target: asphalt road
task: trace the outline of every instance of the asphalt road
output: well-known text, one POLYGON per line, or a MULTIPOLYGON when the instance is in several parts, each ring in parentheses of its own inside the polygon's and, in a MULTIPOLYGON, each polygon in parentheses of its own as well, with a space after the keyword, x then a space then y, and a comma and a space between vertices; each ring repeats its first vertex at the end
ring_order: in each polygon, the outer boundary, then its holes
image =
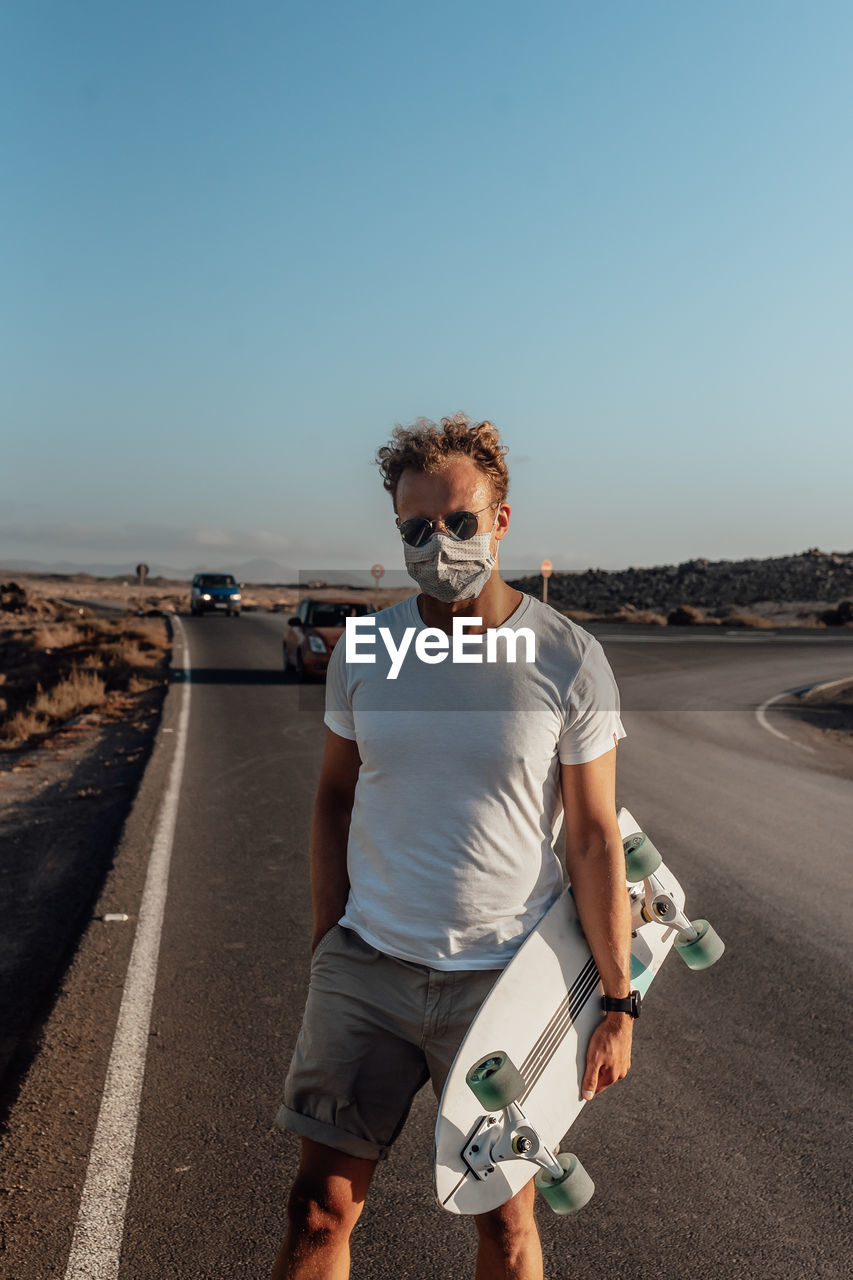
MULTIPOLYGON (((628 739, 620 746, 619 798, 648 829, 687 890, 690 914, 710 917, 728 944, 718 967, 695 975, 673 957, 656 982, 637 1030, 631 1076, 585 1109, 569 1142, 598 1185, 594 1201, 573 1220, 540 1213, 548 1277, 742 1280, 839 1280, 850 1273, 851 1244, 844 1168, 849 1110, 850 913, 853 885, 849 850, 853 792, 850 775, 779 718, 791 741, 771 735, 756 719, 755 708, 782 690, 852 674, 850 637, 726 637, 622 632, 602 636, 621 686, 628 739)), ((301 1015, 308 970, 307 839, 323 738, 321 689, 283 681, 280 659, 281 617, 184 619, 192 670, 189 728, 120 1263, 120 1280, 224 1280, 267 1276, 284 1227, 284 1204, 298 1149, 272 1122, 301 1015)), ((65 1275, 152 839, 179 723, 180 679, 166 703, 162 731, 97 913, 127 912, 127 923, 93 921, 65 981, 36 1060, 10 1118, 3 1159, 0 1273, 18 1280, 65 1275)), ((430 1162, 434 1105, 428 1089, 420 1095, 392 1158, 380 1168, 354 1242, 353 1276, 365 1280, 454 1280, 473 1275, 472 1224, 442 1213, 432 1201, 430 1162)))

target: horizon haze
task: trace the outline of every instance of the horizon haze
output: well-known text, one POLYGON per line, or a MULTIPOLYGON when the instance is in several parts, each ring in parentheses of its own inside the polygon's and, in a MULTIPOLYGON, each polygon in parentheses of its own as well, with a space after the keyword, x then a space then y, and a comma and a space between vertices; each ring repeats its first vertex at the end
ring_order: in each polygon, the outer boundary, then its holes
MULTIPOLYGON (((369 568, 360 567, 338 568, 290 568, 271 560, 256 560, 242 563, 222 562, 200 563, 190 570, 156 563, 147 565, 147 578, 189 582, 197 572, 229 572, 243 583, 307 587, 312 582, 323 581, 330 585, 375 586, 375 581, 369 568)), ((82 575, 111 580, 127 578, 130 586, 136 577, 136 566, 125 564, 19 561, 5 562, 0 559, 0 574, 76 576, 82 575)), ((748 563, 755 559, 760 563, 785 562, 795 558, 809 559, 816 554, 825 559, 841 558, 853 560, 853 550, 846 551, 809 548, 792 556, 710 561, 702 556, 681 564, 698 562, 711 565, 748 563)), ((604 570, 598 565, 566 570, 554 567, 554 575, 594 572, 642 572, 681 567, 673 562, 656 565, 631 564, 604 570)), ((382 589, 407 587, 414 591, 417 587, 406 570, 397 566, 384 566, 379 585, 382 589)), ((505 567, 500 565, 503 577, 514 580, 539 574, 539 565, 505 567)))

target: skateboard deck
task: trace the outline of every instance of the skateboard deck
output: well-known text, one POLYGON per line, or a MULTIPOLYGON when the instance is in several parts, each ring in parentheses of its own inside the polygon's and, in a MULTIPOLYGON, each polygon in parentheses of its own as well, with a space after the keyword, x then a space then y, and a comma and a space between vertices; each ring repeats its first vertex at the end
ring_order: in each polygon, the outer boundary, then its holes
MULTIPOLYGON (((569 887, 551 907, 501 974, 473 1021, 459 1049, 443 1090, 435 1133, 435 1190, 440 1207, 455 1214, 478 1214, 500 1206, 538 1174, 537 1184, 558 1212, 571 1212, 592 1195, 592 1184, 581 1166, 578 1175, 571 1164, 571 1179, 576 1185, 560 1205, 560 1191, 548 1192, 575 1158, 567 1157, 557 1164, 552 1153, 585 1105, 580 1092, 589 1040, 601 1017, 602 988, 597 967, 586 942, 569 887), (467 1077, 480 1064, 479 1076, 488 1078, 504 1056, 517 1069, 511 1102, 488 1096, 489 1079, 484 1102, 476 1096, 467 1077)), ((723 945, 706 921, 689 922, 684 915, 685 893, 627 809, 617 815, 632 879, 626 878, 632 906, 631 986, 644 996, 677 938, 684 959, 693 968, 706 967, 721 955, 723 945), (631 848, 639 849, 639 862, 631 863, 631 848), (650 849, 653 859, 642 861, 650 849)))

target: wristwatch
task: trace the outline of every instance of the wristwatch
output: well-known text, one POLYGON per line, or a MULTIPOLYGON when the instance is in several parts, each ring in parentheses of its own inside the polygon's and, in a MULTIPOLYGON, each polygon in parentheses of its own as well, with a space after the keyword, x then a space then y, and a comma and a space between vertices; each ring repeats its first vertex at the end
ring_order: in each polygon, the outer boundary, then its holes
POLYGON ((628 997, 622 998, 609 997, 605 995, 602 999, 602 1007, 605 1012, 625 1012, 635 1019, 641 1015, 642 1000, 639 990, 632 990, 628 997))

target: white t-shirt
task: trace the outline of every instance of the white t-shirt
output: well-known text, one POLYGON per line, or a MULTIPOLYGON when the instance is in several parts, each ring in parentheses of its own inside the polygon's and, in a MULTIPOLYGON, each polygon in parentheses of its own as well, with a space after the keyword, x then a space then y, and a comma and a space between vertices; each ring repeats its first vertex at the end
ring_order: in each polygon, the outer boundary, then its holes
POLYGON ((414 595, 376 615, 375 664, 345 662, 345 636, 335 647, 328 667, 325 724, 338 735, 356 741, 361 758, 348 841, 349 898, 341 923, 386 954, 441 970, 503 968, 563 888, 562 867, 554 847, 562 816, 560 763, 581 764, 608 752, 623 735, 616 682, 598 640, 555 610, 526 595, 503 627, 531 629, 535 637, 535 663, 526 663, 523 637, 514 663, 507 661, 507 645, 497 641, 498 662, 474 664, 421 662, 411 645, 395 680, 385 678, 392 664, 377 628, 388 627, 397 647, 406 628, 425 629, 414 595))

